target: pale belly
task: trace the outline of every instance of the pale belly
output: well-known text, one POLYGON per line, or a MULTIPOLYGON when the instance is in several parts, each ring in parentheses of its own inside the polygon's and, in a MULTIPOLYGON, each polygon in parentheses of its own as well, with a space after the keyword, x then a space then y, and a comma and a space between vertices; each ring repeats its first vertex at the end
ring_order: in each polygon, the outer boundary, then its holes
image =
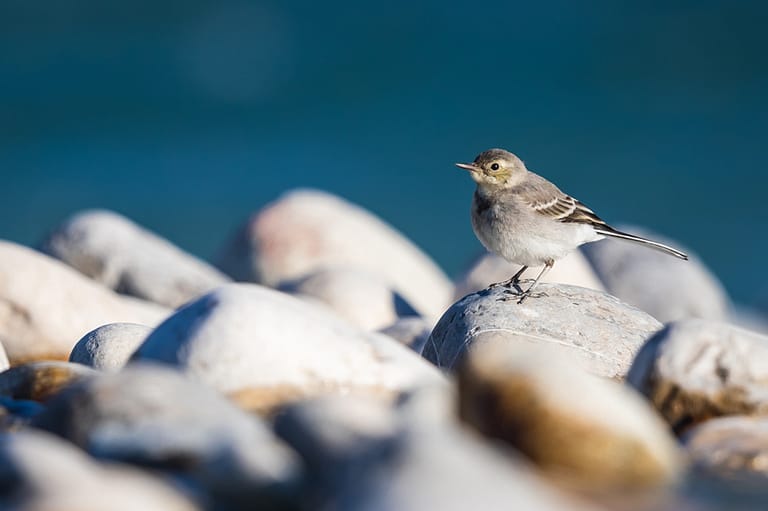
POLYGON ((490 251, 513 263, 531 267, 540 266, 551 260, 555 261, 563 257, 582 244, 603 239, 590 226, 571 223, 559 223, 545 217, 538 218, 526 216, 525 222, 515 222, 519 215, 508 209, 503 212, 494 207, 489 208, 479 215, 473 203, 472 225, 474 232, 483 245, 490 251))

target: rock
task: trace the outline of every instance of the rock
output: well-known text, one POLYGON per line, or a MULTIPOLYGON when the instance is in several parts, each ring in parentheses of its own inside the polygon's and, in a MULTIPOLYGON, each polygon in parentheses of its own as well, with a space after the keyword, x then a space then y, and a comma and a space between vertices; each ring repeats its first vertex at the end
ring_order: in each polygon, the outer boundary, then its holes
POLYGON ((358 268, 380 276, 423 316, 438 317, 450 301, 452 290, 451 282, 436 265, 412 243, 390 226, 362 208, 330 194, 314 190, 295 190, 284 195, 252 216, 219 258, 218 266, 237 281, 252 281, 274 287, 283 281, 297 279, 323 268, 334 267, 358 268))
POLYGON ((332 393, 358 393, 388 397, 423 384, 443 381, 438 371, 409 350, 387 336, 361 331, 322 309, 285 294, 253 284, 230 284, 216 290, 179 310, 151 334, 133 356, 133 360, 154 360, 172 365, 235 399, 240 405, 248 409, 267 410, 279 404, 304 397, 332 393))
POLYGON ((240 410, 212 390, 167 367, 150 364, 133 364, 116 373, 101 373, 95 377, 72 386, 49 402, 47 409, 33 419, 32 425, 58 435, 74 443, 98 458, 131 463, 182 473, 213 494, 239 499, 258 498, 264 506, 268 502, 273 504, 289 496, 299 476, 299 468, 292 453, 277 440, 260 420, 240 410))
POLYGON ((39 361, 16 366, 0 373, 0 395, 19 400, 28 400, 42 402, 47 400, 69 385, 81 379, 90 377, 98 373, 93 370, 78 364, 58 361, 39 361))
POLYGON ((421 353, 427 341, 432 330, 432 322, 426 319, 419 317, 405 317, 399 319, 392 324, 380 330, 381 333, 393 338, 402 344, 408 347, 417 353, 421 353))
MULTIPOLYGON (((608 291, 622 300, 647 312, 663 323, 693 317, 720 320, 727 318, 729 301, 723 286, 695 255, 688 252, 690 261, 681 260, 667 254, 632 243, 618 240, 609 240, 583 245, 581 249, 608 291)), ((635 227, 621 226, 622 230, 666 243, 679 248, 679 244, 635 227)))
POLYGON ((734 478, 748 474, 768 481, 768 417, 758 417, 733 416, 711 419, 695 427, 684 435, 683 439, 691 461, 698 467, 717 474, 734 478))
POLYGON ((473 436, 455 427, 446 426, 428 432, 420 431, 411 433, 407 429, 396 444, 397 449, 372 469, 360 472, 359 476, 346 484, 339 493, 337 510, 346 511, 366 509, 412 511, 435 509, 446 511, 513 509, 547 511, 586 511, 592 507, 560 492, 537 476, 524 462, 502 454, 497 447, 484 444, 473 436))
POLYGON ((104 371, 114 372, 120 370, 153 329, 147 326, 133 323, 112 323, 94 329, 79 340, 71 352, 69 360, 104 371))
MULTIPOLYGON (((478 257, 463 276, 458 279, 453 297, 457 300, 469 294, 482 290, 494 283, 506 281, 520 269, 520 265, 508 262, 499 256, 487 252, 478 257)), ((604 287, 592 269, 589 263, 579 251, 575 251, 562 259, 558 260, 552 269, 542 278, 541 282, 565 284, 588 288, 603 291, 604 287)), ((524 273, 524 278, 536 278, 542 267, 531 267, 524 273)))
POLYGON ((545 471, 578 487, 586 489, 636 488, 669 483, 678 478, 682 464, 676 445, 665 424, 639 394, 619 383, 598 378, 574 367, 568 359, 532 344, 511 344, 503 340, 477 345, 463 361, 458 371, 460 414, 463 420, 488 437, 502 440, 526 455, 545 471))
POLYGON ((77 448, 50 435, 33 430, 26 430, 11 434, 0 434, 0 508, 42 511, 95 511, 108 509, 112 511, 141 511, 151 509, 170 511, 190 511, 201 509, 166 482, 130 468, 101 464, 89 459, 77 448))
POLYGON ((336 267, 321 269, 295 282, 285 283, 280 286, 280 290, 302 297, 313 298, 328 306, 340 316, 355 325, 366 330, 375 330, 391 324, 400 317, 418 316, 417 312, 389 285, 378 275, 357 269, 336 267))
POLYGON ((57 228, 41 245, 43 252, 63 261, 89 277, 116 291, 174 308, 228 281, 228 277, 201 260, 183 251, 168 241, 145 229, 119 214, 104 210, 87 210, 74 215, 57 228))
POLYGON ((695 319, 672 322, 651 338, 639 352, 627 377, 628 382, 647 396, 675 430, 680 431, 693 424, 718 416, 764 414, 768 412, 768 337, 735 327, 725 323, 695 319))
POLYGON ((44 410, 44 404, 35 401, 27 400, 19 400, 4 396, 0 396, 0 431, 14 431, 19 429, 28 425, 31 419, 44 410))
POLYGON ((768 335, 768 316, 763 315, 760 311, 743 305, 734 305, 731 309, 728 319, 726 322, 747 330, 749 330, 764 335, 768 335))
MULTIPOLYGON (((4 371, 10 367, 10 364, 4 348, 2 344, 0 344, 0 372, 4 371)), ((0 310, 2 307, 2 305, 0 305, 0 310)))
POLYGON ((61 262, 27 248, 10 242, 0 241, 0 339, 12 364, 16 365, 27 361, 45 359, 67 359, 74 345, 85 333, 103 324, 121 321, 155 325, 170 312, 165 308, 135 299, 121 296, 94 282, 61 262))
POLYGON ((321 503, 331 503, 350 481, 360 477, 361 473, 372 468, 390 453, 398 436, 400 426, 397 415, 388 404, 355 396, 325 396, 287 405, 275 416, 274 431, 300 455, 304 463, 306 474, 306 485, 301 492, 305 501, 304 508, 322 508, 321 503))
POLYGON ((308 471, 305 509, 337 509, 343 511, 367 509, 409 511, 430 509, 453 510, 479 509, 584 510, 588 507, 561 494, 539 479, 522 460, 500 454, 497 449, 486 445, 451 422, 435 421, 433 414, 407 413, 380 402, 338 396, 313 400, 292 405, 276 417, 275 429, 304 459, 308 471))
POLYGON ((455 303, 442 317, 432 332, 423 351, 423 356, 441 368, 452 368, 469 347, 480 340, 499 337, 511 344, 538 344, 568 354, 577 365, 598 376, 622 379, 644 340, 662 327, 655 319, 602 292, 564 285, 540 284, 536 291, 537 295, 529 298, 521 304, 503 288, 497 287, 470 295, 455 303))

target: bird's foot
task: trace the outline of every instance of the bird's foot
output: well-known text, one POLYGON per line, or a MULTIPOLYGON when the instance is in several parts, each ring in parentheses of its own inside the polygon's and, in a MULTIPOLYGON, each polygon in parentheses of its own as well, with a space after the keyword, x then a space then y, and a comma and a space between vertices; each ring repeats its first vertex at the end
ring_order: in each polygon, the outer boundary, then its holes
POLYGON ((530 297, 531 298, 541 298, 547 296, 545 292, 542 292, 534 293, 529 290, 525 290, 521 295, 517 303, 522 304, 525 299, 530 297))
POLYGON ((548 295, 544 292, 539 292, 535 293, 528 290, 523 290, 517 285, 514 287, 517 289, 506 289, 502 295, 497 297, 496 301, 506 302, 504 301, 516 300, 518 304, 522 304, 527 298, 540 298, 548 295))
POLYGON ((524 293, 523 289, 520 285, 519 281, 512 283, 504 288, 502 292, 506 295, 510 295, 518 296, 524 293))
POLYGON ((533 282, 533 279, 510 279, 505 281, 494 283, 489 285, 489 289, 493 289, 499 287, 503 287, 507 289, 513 288, 518 290, 521 294, 523 291, 520 287, 520 283, 528 283, 533 282))

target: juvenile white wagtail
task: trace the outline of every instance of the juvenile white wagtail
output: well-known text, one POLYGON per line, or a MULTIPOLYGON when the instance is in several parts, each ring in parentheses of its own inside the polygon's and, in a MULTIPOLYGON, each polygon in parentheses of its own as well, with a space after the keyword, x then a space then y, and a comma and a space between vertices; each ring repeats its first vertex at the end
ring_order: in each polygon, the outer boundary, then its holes
POLYGON ((528 170, 522 161, 512 153, 501 149, 490 149, 478 155, 472 163, 460 163, 455 165, 468 171, 477 185, 472 204, 471 213, 472 226, 477 237, 486 248, 511 262, 522 265, 521 269, 507 281, 492 285, 514 286, 520 297, 518 303, 522 303, 557 259, 561 258, 582 244, 599 240, 607 236, 637 242, 686 260, 688 256, 680 251, 660 243, 616 230, 608 225, 584 204, 564 193, 546 179, 528 170), (523 291, 519 286, 520 278, 528 267, 544 265, 542 270, 527 290, 523 291))

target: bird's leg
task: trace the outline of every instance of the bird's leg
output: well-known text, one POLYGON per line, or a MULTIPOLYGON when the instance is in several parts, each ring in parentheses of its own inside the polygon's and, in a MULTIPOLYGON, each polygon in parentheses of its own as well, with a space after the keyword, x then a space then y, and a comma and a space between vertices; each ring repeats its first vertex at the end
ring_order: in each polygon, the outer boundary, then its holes
POLYGON ((541 278, 551 269, 554 264, 554 260, 550 259, 545 262, 544 267, 534 281, 527 290, 523 292, 518 302, 520 304, 529 296, 534 288, 538 283, 541 278))
POLYGON ((527 270, 528 266, 522 266, 518 272, 514 274, 511 278, 505 281, 497 283, 491 284, 490 288, 494 288, 499 286, 508 287, 512 286, 519 292, 517 293, 522 293, 522 290, 519 286, 520 278, 525 271, 527 270))

